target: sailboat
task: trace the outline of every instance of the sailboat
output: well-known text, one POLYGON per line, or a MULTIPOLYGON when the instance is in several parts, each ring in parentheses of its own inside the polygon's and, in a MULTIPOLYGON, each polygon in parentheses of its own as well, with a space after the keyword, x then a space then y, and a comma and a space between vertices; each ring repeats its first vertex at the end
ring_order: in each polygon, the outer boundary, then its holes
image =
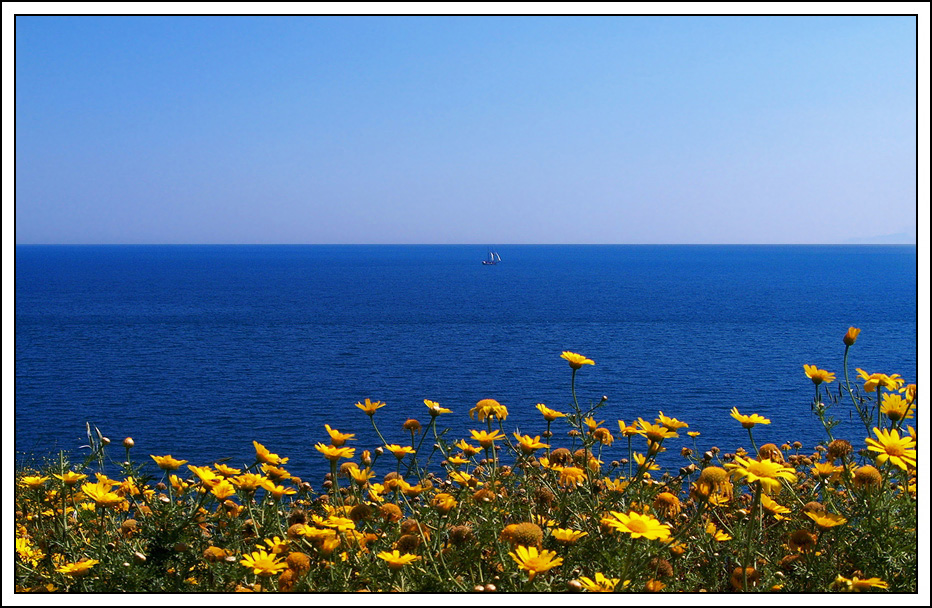
POLYGON ((487 259, 482 261, 482 265, 493 265, 497 264, 501 262, 501 258, 499 254, 494 250, 490 248, 487 259))

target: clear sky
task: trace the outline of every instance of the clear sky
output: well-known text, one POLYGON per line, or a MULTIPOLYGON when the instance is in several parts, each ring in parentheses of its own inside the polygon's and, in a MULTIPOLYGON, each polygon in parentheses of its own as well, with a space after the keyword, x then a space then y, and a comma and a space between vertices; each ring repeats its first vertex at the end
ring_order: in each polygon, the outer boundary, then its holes
POLYGON ((903 17, 34 17, 15 18, 16 243, 838 243, 871 240, 914 243, 917 211, 916 19, 903 17))

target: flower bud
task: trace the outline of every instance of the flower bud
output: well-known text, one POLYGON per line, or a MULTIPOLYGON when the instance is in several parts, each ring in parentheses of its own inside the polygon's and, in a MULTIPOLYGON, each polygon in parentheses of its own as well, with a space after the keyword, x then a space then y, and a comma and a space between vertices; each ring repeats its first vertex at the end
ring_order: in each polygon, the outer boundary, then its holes
POLYGON ((127 449, 134 447, 134 440, 130 437, 126 437, 123 441, 123 446, 127 449))
POLYGON ((849 328, 843 339, 843 341, 846 346, 850 346, 854 344, 861 330, 858 328, 853 327, 849 327, 849 328))

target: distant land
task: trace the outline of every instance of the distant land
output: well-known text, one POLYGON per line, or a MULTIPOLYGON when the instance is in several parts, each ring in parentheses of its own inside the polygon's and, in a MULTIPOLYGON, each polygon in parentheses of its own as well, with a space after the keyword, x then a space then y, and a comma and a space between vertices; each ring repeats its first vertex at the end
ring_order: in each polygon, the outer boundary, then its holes
POLYGON ((915 232, 902 232, 888 235, 854 238, 848 239, 843 242, 846 244, 902 244, 917 245, 917 237, 915 232))

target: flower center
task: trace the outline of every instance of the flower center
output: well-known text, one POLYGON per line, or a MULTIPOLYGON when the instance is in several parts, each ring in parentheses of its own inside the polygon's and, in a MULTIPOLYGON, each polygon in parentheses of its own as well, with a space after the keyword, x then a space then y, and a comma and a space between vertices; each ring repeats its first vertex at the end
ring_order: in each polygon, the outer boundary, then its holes
POLYGON ((632 520, 627 523, 627 528, 633 532, 642 533, 647 531, 647 525, 643 521, 637 520, 632 520))

